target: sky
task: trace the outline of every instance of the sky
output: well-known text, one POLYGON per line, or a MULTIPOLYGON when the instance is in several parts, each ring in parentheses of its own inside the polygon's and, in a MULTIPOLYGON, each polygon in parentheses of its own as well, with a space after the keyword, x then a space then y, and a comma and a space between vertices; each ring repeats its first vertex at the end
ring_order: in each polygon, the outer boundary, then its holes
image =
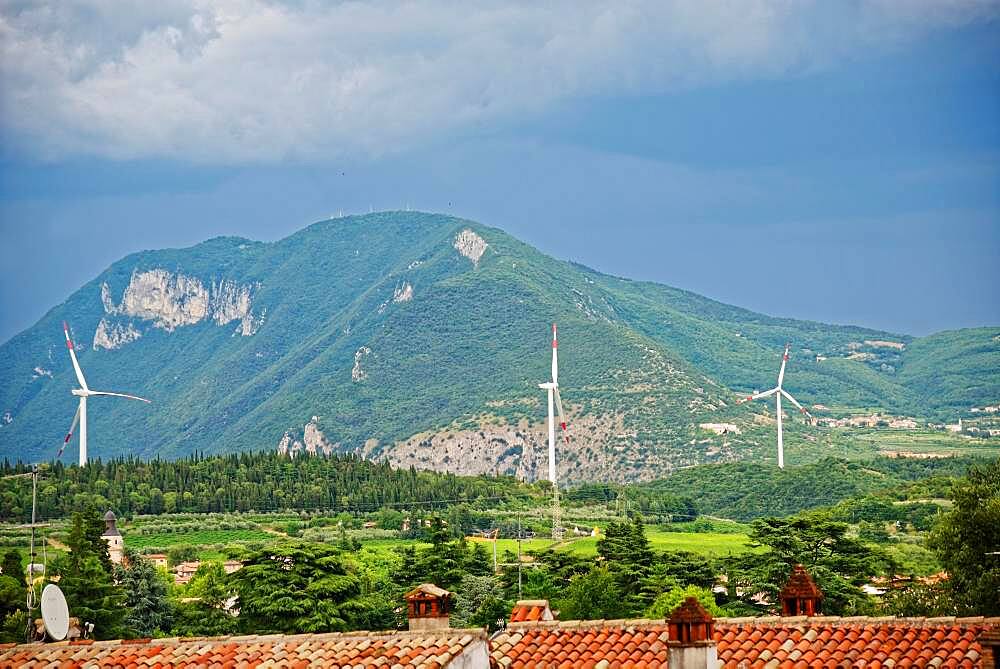
POLYGON ((161 0, 157 3, 95 0, 0 0, 0 342, 22 330, 125 254, 142 249, 185 246, 225 233, 269 242, 331 215, 406 208, 447 213, 499 227, 550 254, 617 275, 665 283, 768 314, 864 326, 917 335, 963 327, 1000 325, 1000 2, 983 0, 723 1, 487 3, 278 0, 161 0))

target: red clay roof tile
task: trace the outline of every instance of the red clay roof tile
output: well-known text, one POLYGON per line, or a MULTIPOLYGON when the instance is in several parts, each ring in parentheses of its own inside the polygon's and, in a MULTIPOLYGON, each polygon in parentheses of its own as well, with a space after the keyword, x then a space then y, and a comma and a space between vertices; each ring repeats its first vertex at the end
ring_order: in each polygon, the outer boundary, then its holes
MULTIPOLYGON (((981 649, 976 638, 984 630, 1000 627, 1000 619, 920 619, 807 617, 771 618, 750 619, 716 619, 714 636, 722 668, 775 666, 779 667, 874 666, 896 667, 927 666, 933 661, 944 666, 976 666, 981 649)), ((513 623, 509 629, 494 636, 492 655, 499 664, 503 660, 526 666, 588 666, 605 660, 608 666, 665 666, 668 653, 663 643, 667 634, 667 621, 565 621, 561 623, 513 623), (563 656, 557 650, 572 649, 573 656, 563 656)))

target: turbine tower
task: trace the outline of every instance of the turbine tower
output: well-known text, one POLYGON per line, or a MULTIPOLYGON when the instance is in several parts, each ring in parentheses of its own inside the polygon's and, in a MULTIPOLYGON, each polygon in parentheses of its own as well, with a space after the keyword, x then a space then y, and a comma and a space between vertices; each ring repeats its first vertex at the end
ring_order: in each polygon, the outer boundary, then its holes
POLYGON ((799 409, 801 413, 811 418, 811 414, 786 391, 782 387, 786 364, 789 359, 790 344, 786 344, 778 376, 777 386, 770 390, 754 394, 738 400, 738 404, 753 400, 765 398, 776 394, 777 440, 777 458, 779 468, 784 468, 783 447, 782 406, 782 395, 799 409))
POLYGON ((115 396, 150 403, 150 400, 135 396, 121 393, 102 391, 94 391, 89 389, 76 357, 73 343, 69 332, 68 325, 64 322, 64 332, 68 349, 80 388, 71 390, 72 395, 79 397, 79 405, 71 426, 57 455, 58 460, 69 442, 78 423, 80 427, 80 440, 79 463, 80 467, 86 466, 87 460, 87 398, 93 396, 115 396))
POLYGON ((554 410, 558 410, 559 422, 566 442, 568 444, 567 425, 562 406, 558 383, 558 356, 557 325, 552 323, 552 352, 551 381, 539 384, 539 388, 547 390, 548 400, 548 444, 549 466, 549 478, 553 488, 553 523, 552 534, 554 539, 562 539, 562 534, 559 500, 559 496, 555 457, 555 421, 554 410))

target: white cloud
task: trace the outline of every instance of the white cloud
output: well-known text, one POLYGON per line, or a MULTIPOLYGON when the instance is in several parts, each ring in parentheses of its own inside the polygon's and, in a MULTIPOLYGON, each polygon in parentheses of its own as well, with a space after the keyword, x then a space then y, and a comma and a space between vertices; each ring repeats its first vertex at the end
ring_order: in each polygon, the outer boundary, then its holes
POLYGON ((998 4, 987 0, 866 0, 850 3, 785 0, 707 0, 523 3, 457 3, 435 0, 418 3, 239 0, 167 0, 126 2, 109 0, 5 1, 0 10, 0 122, 5 140, 46 158, 81 153, 119 158, 168 157, 211 163, 318 161, 389 152, 447 134, 502 122, 545 110, 557 102, 585 96, 653 93, 723 81, 792 75, 830 65, 859 52, 891 47, 936 29, 996 17, 998 4))

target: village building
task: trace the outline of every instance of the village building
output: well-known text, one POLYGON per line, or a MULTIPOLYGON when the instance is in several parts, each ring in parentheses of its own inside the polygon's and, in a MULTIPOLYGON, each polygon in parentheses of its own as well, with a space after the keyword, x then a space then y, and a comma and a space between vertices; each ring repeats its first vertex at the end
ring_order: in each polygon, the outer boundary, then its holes
POLYGON ((104 517, 106 525, 102 538, 108 545, 109 556, 112 562, 118 564, 122 564, 124 557, 124 540, 116 525, 116 515, 109 509, 104 517))
POLYGON ((155 567, 167 569, 168 567, 168 555, 161 553, 145 554, 143 558, 152 563, 155 567))

